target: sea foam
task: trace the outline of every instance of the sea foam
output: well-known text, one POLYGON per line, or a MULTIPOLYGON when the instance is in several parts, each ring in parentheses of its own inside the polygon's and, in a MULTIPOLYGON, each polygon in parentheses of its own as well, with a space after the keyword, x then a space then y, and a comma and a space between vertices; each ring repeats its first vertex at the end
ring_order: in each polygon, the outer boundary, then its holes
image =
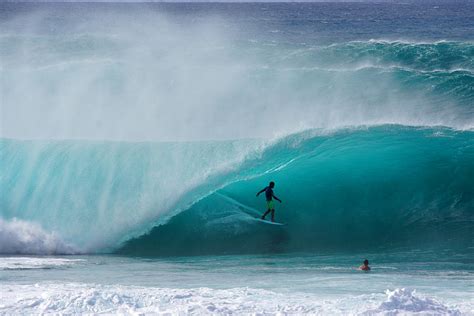
MULTIPOLYGON (((9 221, 6 221, 0 218, 0 254, 38 254, 42 255, 63 254, 69 254, 78 253, 78 250, 64 242, 54 233, 44 231, 38 224, 26 221, 15 219, 15 218, 9 221)), ((0 269, 4 266, 2 262, 0 269)))
POLYGON ((403 289, 397 289, 393 291, 387 291, 388 299, 375 309, 370 309, 373 304, 373 297, 381 298, 378 294, 363 296, 352 296, 339 299, 324 299, 315 295, 301 293, 283 294, 261 289, 245 288, 220 289, 202 288, 184 289, 162 288, 153 288, 129 286, 108 286, 74 283, 72 284, 51 284, 17 285, 5 286, 1 291, 4 299, 0 307, 0 314, 23 313, 59 313, 63 314, 92 313, 103 313, 138 314, 144 313, 175 314, 262 314, 269 315, 292 314, 337 314, 366 315, 383 314, 460 315, 459 311, 448 307, 430 298, 420 298, 411 291, 403 289))
POLYGON ((50 257, 20 257, 16 256, 14 257, 2 257, 0 261, 0 270, 21 270, 44 269, 52 269, 65 268, 73 266, 73 265, 85 262, 85 259, 73 259, 50 257))
POLYGON ((404 288, 392 290, 386 290, 387 300, 384 302, 376 309, 368 311, 364 314, 370 315, 379 314, 387 315, 408 314, 435 315, 461 315, 460 311, 456 309, 451 309, 434 299, 420 297, 416 295, 416 291, 404 288))

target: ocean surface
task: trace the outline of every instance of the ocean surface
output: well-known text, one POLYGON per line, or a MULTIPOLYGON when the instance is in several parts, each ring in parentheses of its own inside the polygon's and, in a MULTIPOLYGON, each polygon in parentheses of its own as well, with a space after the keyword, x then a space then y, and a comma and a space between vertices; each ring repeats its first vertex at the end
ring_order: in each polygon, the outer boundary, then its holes
POLYGON ((474 315, 474 23, 474 1, 410 1, 395 3, 0 3, 0 314, 57 314, 104 313, 241 314, 474 315), (270 225, 255 219, 265 211, 265 199, 254 195, 271 181, 276 181, 275 193, 284 203, 276 203, 276 220, 285 226, 270 225), (367 273, 356 270, 366 257, 373 269, 367 273))

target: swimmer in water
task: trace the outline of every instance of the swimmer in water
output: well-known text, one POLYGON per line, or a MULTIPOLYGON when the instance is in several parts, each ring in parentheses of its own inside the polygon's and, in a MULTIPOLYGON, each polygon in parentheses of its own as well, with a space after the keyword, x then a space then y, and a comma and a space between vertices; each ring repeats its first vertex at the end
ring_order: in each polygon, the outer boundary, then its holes
POLYGON ((369 262, 366 258, 363 263, 364 264, 360 266, 359 269, 360 270, 365 271, 369 271, 372 269, 369 266, 369 262))

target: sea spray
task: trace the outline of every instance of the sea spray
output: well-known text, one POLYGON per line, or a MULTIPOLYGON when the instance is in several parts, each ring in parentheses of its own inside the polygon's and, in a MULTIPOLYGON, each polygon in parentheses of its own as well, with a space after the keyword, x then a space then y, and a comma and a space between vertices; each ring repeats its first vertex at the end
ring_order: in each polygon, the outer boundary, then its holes
MULTIPOLYGON (((177 141, 255 138, 281 136, 307 129, 382 124, 399 124, 417 126, 446 126, 458 129, 473 129, 472 88, 473 78, 472 41, 347 40, 328 43, 317 37, 305 42, 293 38, 293 33, 283 33, 273 41, 255 39, 249 40, 245 29, 236 28, 232 21, 215 14, 198 15, 191 21, 162 7, 134 6, 125 11, 99 5, 92 12, 83 7, 75 11, 58 4, 50 10, 33 10, 24 15, 14 10, 1 21, 0 41, 1 77, 9 80, 2 80, 2 136, 12 138, 43 139, 83 139, 129 141, 177 141)), ((253 30, 261 26, 255 21, 248 28, 253 30)), ((294 31, 307 32, 312 28, 294 31)))
MULTIPOLYGON (((72 254, 79 253, 79 251, 72 246, 65 243, 59 238, 57 234, 46 232, 37 224, 31 223, 14 218, 9 221, 6 221, 0 218, 0 254, 18 254, 41 255, 49 255, 72 254)), ((14 268, 14 263, 13 265, 8 260, 2 259, 2 265, 0 269, 7 267, 14 268)))

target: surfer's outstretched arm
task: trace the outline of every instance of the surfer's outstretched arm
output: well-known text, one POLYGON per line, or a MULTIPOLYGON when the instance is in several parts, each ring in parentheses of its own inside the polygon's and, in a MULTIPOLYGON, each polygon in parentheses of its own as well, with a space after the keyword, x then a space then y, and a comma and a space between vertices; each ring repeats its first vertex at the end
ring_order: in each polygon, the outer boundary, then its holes
POLYGON ((281 203, 283 202, 277 197, 273 194, 273 198, 274 198, 281 203))
POLYGON ((266 190, 266 187, 260 191, 256 194, 256 196, 260 196, 258 195, 262 193, 266 190))

